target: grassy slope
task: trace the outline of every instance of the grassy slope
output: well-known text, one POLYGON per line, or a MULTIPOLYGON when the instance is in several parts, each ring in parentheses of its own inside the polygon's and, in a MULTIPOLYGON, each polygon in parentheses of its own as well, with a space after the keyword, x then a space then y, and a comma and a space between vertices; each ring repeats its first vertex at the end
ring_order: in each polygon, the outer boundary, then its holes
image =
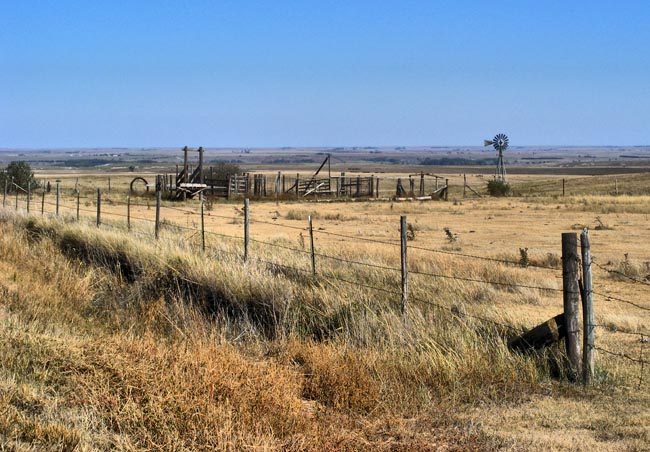
MULTIPOLYGON (((643 450, 650 437, 648 414, 641 409, 649 400, 647 391, 627 393, 604 368, 597 390, 581 391, 551 380, 544 359, 511 355, 498 331, 485 324, 415 304, 403 320, 389 297, 282 272, 255 262, 244 266, 225 248, 208 259, 179 248, 172 240, 157 244, 139 242, 119 232, 106 232, 80 226, 5 217, 0 227, 0 446, 7 449, 233 450, 446 450, 493 449, 521 450, 590 448, 604 450, 643 450), (577 418, 571 427, 563 423, 567 418, 577 418)), ((466 268, 467 273, 490 272, 490 276, 526 283, 529 277, 516 268, 466 268)), ((485 299, 485 294, 472 294, 473 286, 437 288, 439 299, 447 303, 462 292, 467 300, 485 299)), ((352 279, 382 278, 374 273, 359 271, 352 279)))

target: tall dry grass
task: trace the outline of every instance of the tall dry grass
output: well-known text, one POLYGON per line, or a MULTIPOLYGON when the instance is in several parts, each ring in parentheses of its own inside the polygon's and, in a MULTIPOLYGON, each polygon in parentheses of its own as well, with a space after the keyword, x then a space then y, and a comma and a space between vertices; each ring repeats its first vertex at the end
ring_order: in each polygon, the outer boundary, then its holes
MULTIPOLYGON (((509 331, 471 316, 474 311, 517 328, 522 324, 488 303, 503 298, 533 305, 549 294, 497 285, 486 285, 450 279, 425 279, 413 284, 415 298, 405 317, 399 313, 399 300, 390 294, 286 269, 268 261, 300 266, 307 262, 288 253, 257 250, 257 258, 243 263, 238 245, 221 242, 204 255, 180 242, 167 231, 158 242, 143 240, 120 231, 5 214, 0 219, 0 271, 0 446, 12 449, 108 450, 427 450, 436 440, 450 449, 481 446, 482 437, 457 431, 447 410, 480 404, 519 403, 547 390, 552 370, 545 357, 513 355, 505 345, 509 331), (408 424, 407 419, 418 419, 419 426, 408 424)), ((453 274, 507 283, 554 284, 521 268, 472 262, 453 266, 453 274)), ((346 267, 320 261, 319 272, 388 289, 398 288, 397 276, 392 271, 360 266, 346 267)), ((416 260, 415 269, 452 275, 452 263, 444 256, 416 260)), ((392 256, 373 255, 373 263, 391 265, 392 256)))

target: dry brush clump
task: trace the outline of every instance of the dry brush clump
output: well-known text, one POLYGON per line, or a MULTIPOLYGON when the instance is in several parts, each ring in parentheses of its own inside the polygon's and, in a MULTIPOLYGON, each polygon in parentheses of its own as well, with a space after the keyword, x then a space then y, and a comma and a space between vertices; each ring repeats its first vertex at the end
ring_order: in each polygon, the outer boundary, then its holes
MULTIPOLYGON (((1 281, 1 348, 0 379, 3 383, 0 411, 14 421, 0 425, 0 434, 7 448, 30 442, 60 449, 188 450, 240 450, 248 446, 269 449, 317 450, 344 443, 348 450, 385 448, 374 433, 360 434, 356 427, 361 418, 436 417, 436 407, 523 400, 540 391, 549 372, 538 358, 511 354, 506 345, 507 330, 471 316, 474 306, 482 303, 482 315, 506 322, 497 311, 483 305, 496 297, 531 296, 505 286, 512 283, 542 284, 541 278, 524 269, 473 263, 451 265, 449 256, 414 260, 414 268, 424 272, 487 279, 507 285, 487 285, 487 294, 477 290, 478 284, 450 279, 425 279, 413 289, 414 298, 405 317, 399 314, 399 301, 391 293, 369 290, 330 278, 314 278, 307 272, 292 272, 270 261, 298 266, 309 263, 283 251, 262 253, 243 264, 237 248, 224 243, 203 255, 185 247, 167 230, 158 242, 134 239, 124 233, 57 221, 8 216, 1 218, 0 253, 4 276, 1 281)), ((339 265, 321 260, 319 270, 325 274, 396 290, 399 275, 372 267, 339 265)), ((391 264, 392 257, 378 255, 376 263, 391 264)), ((401 445, 405 450, 421 443, 415 438, 401 445)))

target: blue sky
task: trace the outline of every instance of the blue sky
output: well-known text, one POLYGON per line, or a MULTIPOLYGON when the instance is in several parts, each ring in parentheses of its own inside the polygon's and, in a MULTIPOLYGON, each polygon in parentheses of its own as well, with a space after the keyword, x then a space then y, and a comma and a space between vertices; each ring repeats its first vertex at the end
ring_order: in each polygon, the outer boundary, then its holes
POLYGON ((646 1, 327 1, 71 1, 0 1, 0 147, 203 146, 227 147, 381 145, 481 145, 482 139, 504 130, 515 145, 650 145, 650 2, 646 1))

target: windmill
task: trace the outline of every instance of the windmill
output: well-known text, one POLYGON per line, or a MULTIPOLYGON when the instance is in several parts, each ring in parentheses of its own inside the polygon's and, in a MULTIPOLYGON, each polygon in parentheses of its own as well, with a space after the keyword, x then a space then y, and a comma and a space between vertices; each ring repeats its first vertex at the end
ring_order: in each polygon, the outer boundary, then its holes
POLYGON ((496 180, 502 181, 503 183, 507 183, 506 172, 503 157, 503 153, 508 147, 509 141, 508 136, 502 133, 498 133, 492 140, 484 140, 484 146, 488 146, 492 145, 498 152, 498 156, 496 170, 496 180))

